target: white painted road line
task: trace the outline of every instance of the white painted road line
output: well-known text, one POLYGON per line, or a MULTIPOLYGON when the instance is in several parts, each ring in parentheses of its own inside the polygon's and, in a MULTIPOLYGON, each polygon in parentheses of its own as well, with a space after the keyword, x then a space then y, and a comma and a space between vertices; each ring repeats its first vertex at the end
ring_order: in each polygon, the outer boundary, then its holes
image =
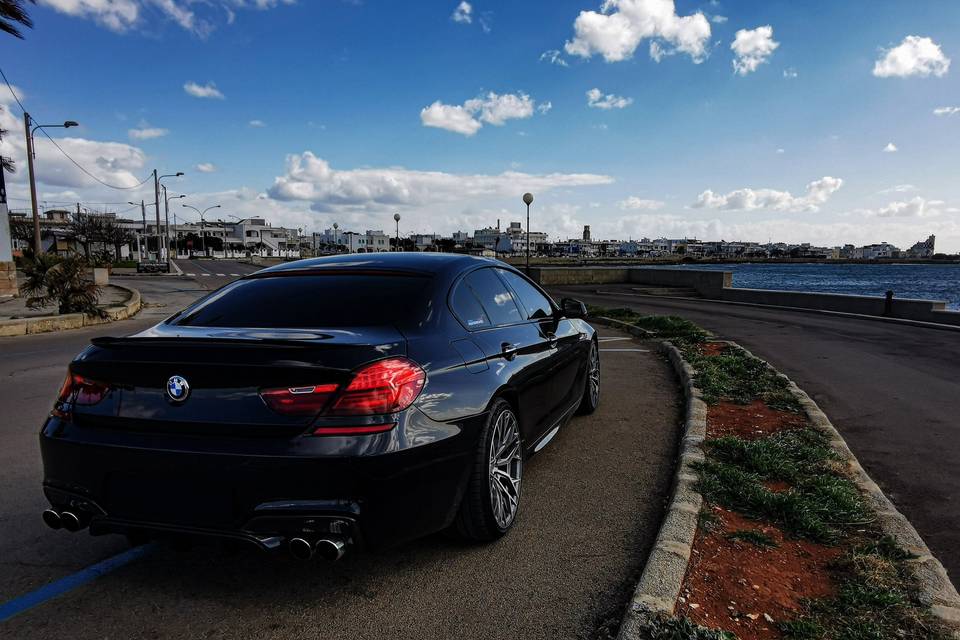
POLYGON ((630 340, 630 337, 601 337, 598 339, 600 343, 611 342, 615 341, 630 340))
POLYGON ((598 350, 601 352, 630 352, 645 353, 649 353, 649 350, 645 349, 632 349, 628 348, 620 349, 606 349, 602 348, 598 350))
POLYGON ((196 276, 196 273, 186 273, 185 275, 187 276, 194 277, 196 276))
POLYGON ((240 277, 241 274, 237 273, 231 273, 230 276, 235 277, 240 277))
POLYGON ((223 273, 217 273, 216 276, 220 277, 224 277, 227 275, 223 273))
POLYGON ((210 273, 203 273, 199 275, 207 277, 214 275, 210 273))

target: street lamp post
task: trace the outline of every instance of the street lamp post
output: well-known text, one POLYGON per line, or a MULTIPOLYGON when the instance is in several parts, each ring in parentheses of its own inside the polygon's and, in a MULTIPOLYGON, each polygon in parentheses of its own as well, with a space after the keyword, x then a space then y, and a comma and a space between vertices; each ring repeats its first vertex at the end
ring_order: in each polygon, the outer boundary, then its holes
MULTIPOLYGON (((145 216, 145 203, 143 199, 139 204, 141 208, 142 220, 142 231, 138 240, 137 246, 138 252, 138 260, 142 262, 145 251, 141 247, 141 238, 143 242, 146 246, 146 236, 147 228, 145 216)), ((137 203, 131 201, 127 203, 136 207, 137 203)))
POLYGON ((63 124, 47 125, 40 125, 33 121, 29 113, 24 112, 24 125, 26 140, 26 147, 28 166, 28 173, 30 189, 34 231, 34 252, 39 255, 42 251, 40 225, 36 187, 34 163, 35 154, 34 147, 34 134, 37 129, 50 128, 67 128, 78 126, 78 122, 67 120, 63 124))
POLYGON ((163 188, 165 203, 165 231, 164 235, 165 241, 165 246, 163 252, 158 257, 158 259, 166 255, 167 269, 169 273, 170 268, 169 245, 169 216, 168 203, 166 200, 166 188, 162 183, 163 179, 169 177, 180 177, 184 175, 183 171, 172 174, 158 175, 156 168, 154 171, 156 194, 157 233, 158 239, 158 253, 160 250, 160 221, 159 198, 159 192, 161 187, 163 188))
POLYGON ((214 205, 201 211, 195 207, 183 203, 181 206, 197 212, 200 218, 200 232, 201 250, 204 255, 206 255, 203 231, 204 223, 204 214, 209 211, 216 208, 221 208, 221 205, 214 205))
POLYGON ((393 217, 396 224, 396 237, 395 244, 396 248, 395 250, 399 252, 401 250, 399 240, 399 222, 401 218, 400 213, 395 213, 393 217))
POLYGON ((530 273, 530 207, 535 197, 529 192, 524 194, 522 198, 527 210, 526 233, 526 272, 529 277, 530 273))
POLYGON ((336 221, 333 224, 335 244, 334 248, 335 252, 339 254, 339 244, 338 233, 339 225, 336 221))

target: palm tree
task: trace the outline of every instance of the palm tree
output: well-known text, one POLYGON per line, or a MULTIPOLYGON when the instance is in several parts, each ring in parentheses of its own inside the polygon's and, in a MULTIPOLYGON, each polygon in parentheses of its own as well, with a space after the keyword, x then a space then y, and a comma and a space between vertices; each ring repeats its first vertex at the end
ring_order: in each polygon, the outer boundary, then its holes
MULTIPOLYGON (((17 27, 21 25, 25 27, 32 28, 33 24, 24 7, 24 0, 0 0, 0 30, 21 39, 24 38, 17 27)), ((30 3, 35 4, 35 0, 29 0, 30 3)))

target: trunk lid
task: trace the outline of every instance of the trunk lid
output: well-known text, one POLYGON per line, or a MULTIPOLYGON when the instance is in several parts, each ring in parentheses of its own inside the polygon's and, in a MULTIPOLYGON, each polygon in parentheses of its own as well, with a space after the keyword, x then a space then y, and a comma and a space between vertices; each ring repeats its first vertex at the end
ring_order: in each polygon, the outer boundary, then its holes
POLYGON ((99 338, 71 364, 72 372, 109 386, 110 392, 96 405, 75 407, 74 414, 77 425, 123 429, 241 436, 299 434, 314 421, 312 416, 283 415, 268 408, 259 394, 264 389, 348 383, 353 369, 374 360, 406 354, 406 342, 395 327, 383 326, 342 329, 223 329, 162 325, 128 338, 99 338), (168 382, 176 375, 186 381, 190 390, 182 401, 174 401, 167 392, 168 382))

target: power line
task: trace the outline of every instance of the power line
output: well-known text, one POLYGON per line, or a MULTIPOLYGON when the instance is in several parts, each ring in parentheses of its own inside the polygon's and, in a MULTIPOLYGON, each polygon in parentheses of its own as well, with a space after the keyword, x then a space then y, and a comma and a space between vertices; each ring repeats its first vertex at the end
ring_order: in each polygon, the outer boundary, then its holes
MULTIPOLYGON (((89 177, 103 186, 117 190, 130 190, 138 188, 147 182, 152 177, 152 173, 135 185, 126 187, 117 186, 106 182, 97 177, 85 168, 65 151, 49 134, 46 130, 41 127, 40 130, 57 149, 80 170, 89 177)), ((26 113, 26 110, 10 83, 1 67, 0 73, 9 91, 20 108, 22 112, 26 113)), ((27 135, 31 135, 29 131, 27 135)))

